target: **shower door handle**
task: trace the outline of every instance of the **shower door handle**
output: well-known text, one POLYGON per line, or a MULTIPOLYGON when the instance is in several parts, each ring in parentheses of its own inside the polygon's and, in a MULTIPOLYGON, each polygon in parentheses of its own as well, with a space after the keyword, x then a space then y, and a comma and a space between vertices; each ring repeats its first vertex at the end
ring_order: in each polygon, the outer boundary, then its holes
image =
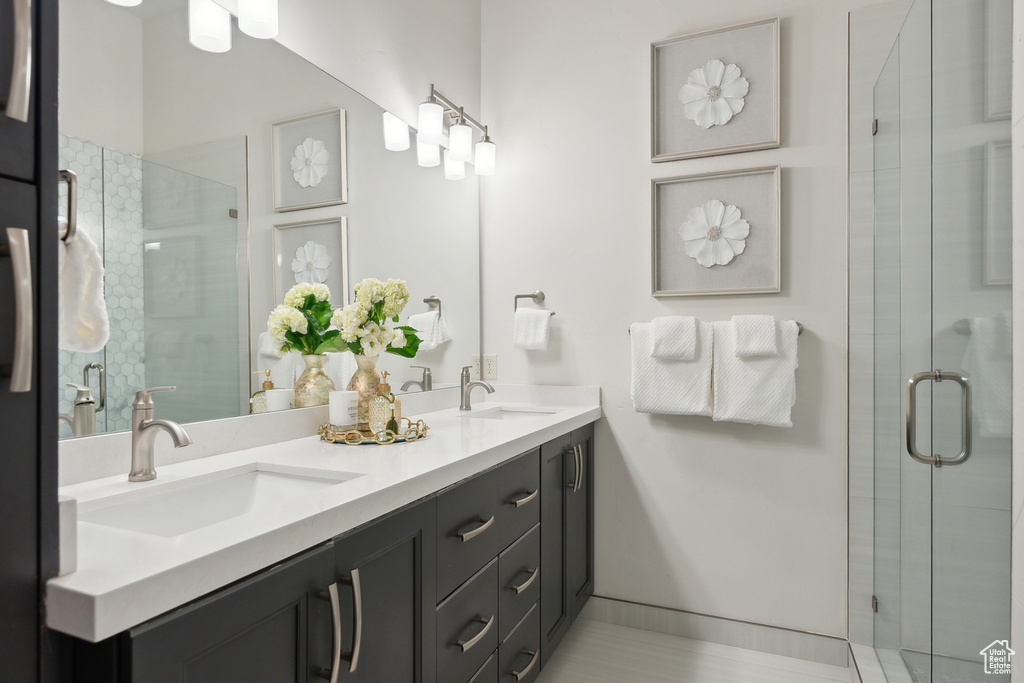
POLYGON ((916 461, 937 467, 961 465, 968 460, 972 452, 972 392, 970 383, 967 377, 960 373, 937 370, 916 373, 909 381, 907 386, 906 443, 908 454, 916 461), (961 388, 961 447, 959 455, 952 458, 944 458, 938 454, 924 455, 918 452, 916 445, 916 388, 919 383, 926 380, 937 382, 948 380, 957 382, 961 388))

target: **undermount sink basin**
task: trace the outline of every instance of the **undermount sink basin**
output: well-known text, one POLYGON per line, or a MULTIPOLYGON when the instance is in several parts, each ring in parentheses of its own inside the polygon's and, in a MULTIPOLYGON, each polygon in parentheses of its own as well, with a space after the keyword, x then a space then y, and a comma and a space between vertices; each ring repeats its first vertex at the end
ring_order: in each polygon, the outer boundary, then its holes
POLYGON ((500 406, 495 408, 474 409, 468 412, 462 414, 462 418, 503 420, 508 419, 522 419, 537 418, 554 414, 554 410, 537 409, 521 407, 504 406, 500 406))
POLYGON ((257 463, 238 467, 85 502, 79 504, 78 521, 171 538, 255 511, 315 493, 361 476, 361 474, 257 463))

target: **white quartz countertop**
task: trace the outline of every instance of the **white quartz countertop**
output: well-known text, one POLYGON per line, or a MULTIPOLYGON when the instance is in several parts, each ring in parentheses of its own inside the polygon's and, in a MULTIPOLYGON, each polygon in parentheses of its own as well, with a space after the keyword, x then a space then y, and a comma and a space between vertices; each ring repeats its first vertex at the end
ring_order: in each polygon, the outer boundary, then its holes
POLYGON ((456 407, 414 416, 425 420, 430 428, 428 439, 386 446, 329 444, 311 436, 162 466, 157 462, 158 479, 150 482, 128 483, 126 474, 63 486, 59 494, 76 498, 81 509, 104 497, 256 463, 362 475, 349 481, 170 538, 83 521, 77 523, 77 571, 48 581, 46 602, 49 627, 96 643, 274 564, 527 451, 551 439, 597 420, 601 415, 598 389, 594 389, 586 405, 543 404, 544 392, 496 392, 522 399, 478 401, 473 410, 479 413, 503 405, 551 412, 506 420, 465 418, 456 407))

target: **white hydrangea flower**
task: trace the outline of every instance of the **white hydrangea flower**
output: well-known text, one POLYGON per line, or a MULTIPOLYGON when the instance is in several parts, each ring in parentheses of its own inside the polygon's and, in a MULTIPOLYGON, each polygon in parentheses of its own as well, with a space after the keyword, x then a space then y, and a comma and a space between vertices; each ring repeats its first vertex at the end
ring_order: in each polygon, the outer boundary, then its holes
POLYGON ((383 286, 383 292, 385 304, 382 312, 385 318, 389 319, 400 314, 408 302, 410 295, 407 285, 403 280, 389 279, 383 286))
POLYGON ((300 311, 293 307, 285 305, 279 305, 272 311, 268 319, 268 330, 275 341, 282 345, 286 343, 285 334, 290 331, 302 335, 306 334, 308 327, 308 321, 300 311))
POLYGON ((284 297, 284 305, 294 308, 300 308, 308 294, 313 294, 317 302, 329 301, 330 295, 329 287, 321 283, 298 283, 291 288, 284 297))
POLYGON ((355 286, 356 301, 369 307, 378 302, 384 297, 384 284, 380 281, 374 278, 367 278, 355 286))

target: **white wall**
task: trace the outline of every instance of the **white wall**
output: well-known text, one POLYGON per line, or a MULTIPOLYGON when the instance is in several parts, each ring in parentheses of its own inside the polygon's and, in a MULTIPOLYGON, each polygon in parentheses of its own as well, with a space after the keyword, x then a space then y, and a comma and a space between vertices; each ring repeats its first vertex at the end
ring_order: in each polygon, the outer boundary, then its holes
POLYGON ((815 2, 739 0, 728 3, 694 3, 681 0, 518 2, 482 1, 482 112, 499 144, 499 173, 482 183, 482 256, 485 351, 499 353, 500 381, 601 385, 606 419, 598 425, 596 459, 596 592, 603 596, 837 636, 847 634, 847 452, 846 147, 847 11, 872 1, 815 2), (693 314, 705 320, 722 320, 739 313, 767 313, 804 323, 792 430, 712 422, 705 418, 640 415, 632 410, 629 393, 629 323, 668 314, 693 314), (663 164, 649 162, 650 42, 774 15, 781 15, 782 95, 782 149, 663 164), (657 177, 781 163, 782 167, 782 293, 773 295, 664 299, 650 297, 650 180, 657 177), (547 293, 546 307, 556 311, 551 347, 545 352, 522 352, 511 348, 511 296, 540 288, 547 293))

